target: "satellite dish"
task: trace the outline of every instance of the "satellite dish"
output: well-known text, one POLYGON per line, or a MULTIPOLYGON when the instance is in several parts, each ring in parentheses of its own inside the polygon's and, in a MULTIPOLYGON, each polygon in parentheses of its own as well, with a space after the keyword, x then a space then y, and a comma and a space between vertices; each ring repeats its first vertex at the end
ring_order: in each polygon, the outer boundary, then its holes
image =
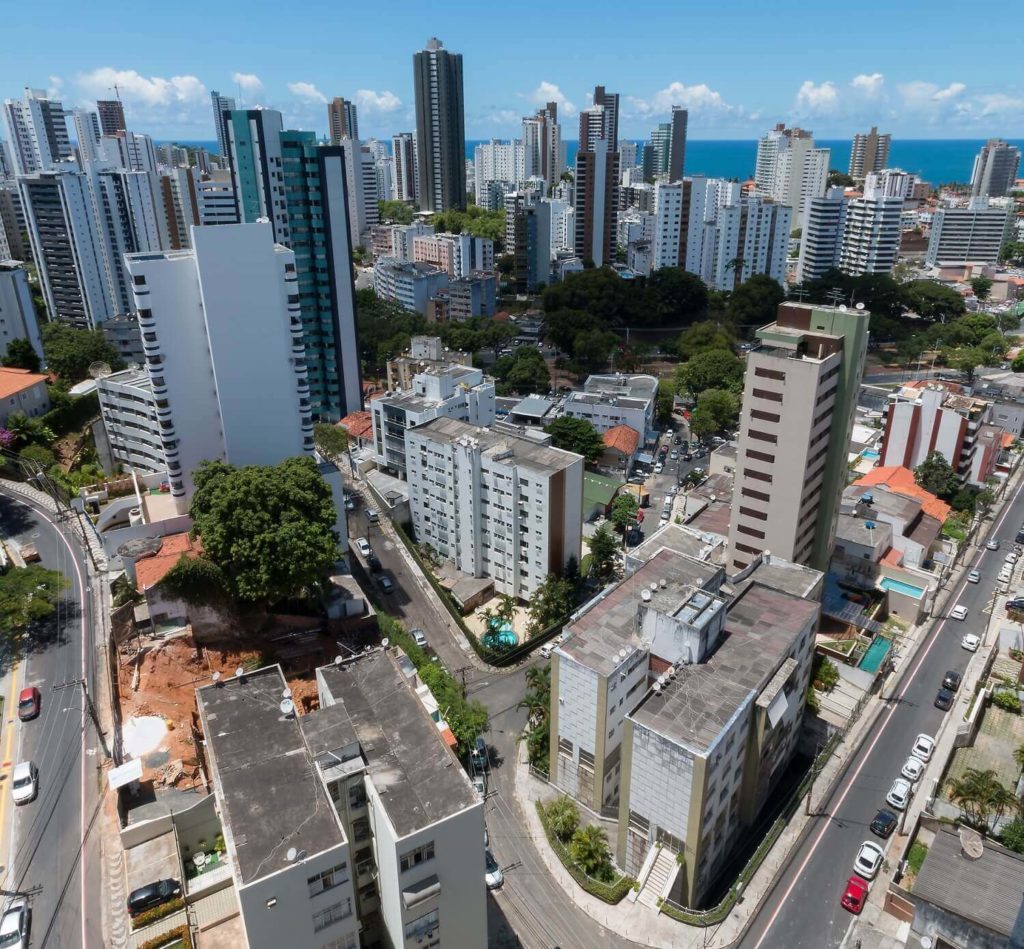
POLYGON ((381 644, 384 649, 388 648, 390 641, 388 637, 386 637, 382 639, 381 644))
POLYGON ((285 698, 280 702, 279 707, 282 714, 287 717, 293 715, 295 711, 295 707, 293 701, 289 698, 285 698))
POLYGON ((962 850, 965 856, 972 860, 980 859, 984 852, 984 846, 983 839, 979 833, 973 829, 961 826, 958 832, 962 850))
POLYGON ((235 675, 236 679, 241 679, 244 675, 245 671, 243 667, 240 666, 236 668, 235 675))
POLYGON ((282 693, 282 699, 292 699, 292 690, 287 686, 282 693))
POLYGON ((865 305, 861 302, 862 303, 857 303, 855 307, 858 311, 861 311, 865 309, 865 305))
POLYGON ((335 656, 334 661, 335 666, 341 666, 343 663, 343 656, 339 654, 335 656))
POLYGON ((289 848, 286 854, 286 858, 289 862, 293 862, 297 859, 298 851, 294 848, 289 848))
POLYGON ((96 379, 102 378, 112 374, 112 369, 108 363, 101 361, 96 361, 91 363, 88 369, 88 373, 91 378, 96 379))
POLYGON ((220 671, 215 671, 212 675, 212 681, 215 683, 219 682, 221 675, 220 671))
POLYGON ((840 304, 838 308, 840 312, 846 312, 848 308, 847 307, 846 305, 840 304))

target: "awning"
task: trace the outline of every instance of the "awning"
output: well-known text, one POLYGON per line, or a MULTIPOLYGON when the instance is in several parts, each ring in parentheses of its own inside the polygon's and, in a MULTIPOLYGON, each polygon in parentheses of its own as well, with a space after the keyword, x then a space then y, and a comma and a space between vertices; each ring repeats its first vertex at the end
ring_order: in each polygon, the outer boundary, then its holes
POLYGON ((635 462, 643 464, 653 464, 655 460, 653 454, 642 452, 635 455, 635 462))
POLYGON ((412 885, 402 891, 402 898, 405 909, 409 909, 419 904, 440 892, 441 887, 439 878, 434 874, 412 885))
POLYGON ((111 769, 108 773, 108 780, 111 790, 116 790, 133 782, 141 780, 143 772, 142 758, 132 760, 118 767, 111 769))
POLYGON ((768 716, 771 727, 775 728, 784 716, 788 706, 787 698, 784 690, 780 690, 778 694, 771 703, 768 709, 768 716))

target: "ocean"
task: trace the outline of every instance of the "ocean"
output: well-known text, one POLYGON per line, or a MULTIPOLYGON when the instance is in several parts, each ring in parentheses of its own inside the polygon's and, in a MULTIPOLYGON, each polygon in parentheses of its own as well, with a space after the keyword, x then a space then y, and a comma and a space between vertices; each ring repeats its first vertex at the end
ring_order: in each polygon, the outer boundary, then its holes
MULTIPOLYGON (((935 185, 954 182, 969 182, 975 157, 984 143, 984 139, 951 139, 925 140, 897 138, 892 142, 889 165, 915 174, 935 185)), ((714 177, 746 179, 754 174, 757 140, 691 140, 687 142, 685 169, 687 174, 714 177)), ((849 166, 851 140, 817 140, 817 146, 832 148, 830 167, 845 172, 849 166)), ((177 144, 205 148, 216 153, 216 141, 178 141, 177 144)), ((577 148, 577 141, 566 141, 567 163, 573 164, 577 148)), ((466 158, 472 158, 475 146, 489 140, 466 140, 466 158)), ((1008 140, 1024 150, 1024 139, 1008 140)))

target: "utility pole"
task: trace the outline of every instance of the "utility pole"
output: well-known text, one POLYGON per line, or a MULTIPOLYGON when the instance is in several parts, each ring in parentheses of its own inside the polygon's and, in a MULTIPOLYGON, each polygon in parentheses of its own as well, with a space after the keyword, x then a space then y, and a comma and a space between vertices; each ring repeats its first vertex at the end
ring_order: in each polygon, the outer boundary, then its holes
POLYGON ((105 757, 111 759, 111 754, 98 718, 97 712, 88 689, 87 681, 83 678, 69 680, 54 685, 52 689, 56 692, 77 686, 81 686, 88 712, 95 728, 105 757))

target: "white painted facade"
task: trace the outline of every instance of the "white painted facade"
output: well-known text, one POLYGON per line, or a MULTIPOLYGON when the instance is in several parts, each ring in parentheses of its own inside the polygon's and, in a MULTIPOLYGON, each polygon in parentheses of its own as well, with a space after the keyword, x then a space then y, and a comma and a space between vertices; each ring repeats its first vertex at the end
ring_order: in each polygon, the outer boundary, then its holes
POLYGON ((44 358, 40 335, 38 321, 32 300, 31 290, 24 265, 18 261, 0 258, 0 357, 5 355, 9 344, 15 339, 28 339, 39 358, 44 358))
POLYGON ((449 280, 447 272, 428 264, 417 264, 383 256, 375 263, 373 271, 374 291, 379 298, 398 303, 405 308, 425 314, 429 300, 440 289, 448 286, 449 280))
POLYGON ((866 274, 890 274, 898 260, 901 236, 903 198, 897 196, 889 197, 874 193, 866 188, 863 197, 853 199, 847 204, 839 268, 848 274, 858 276, 866 274))
POLYGON ((200 220, 196 223, 204 226, 239 223, 236 199, 230 173, 223 171, 208 179, 198 181, 196 186, 200 220))
POLYGON ((517 188, 525 184, 526 176, 525 155, 523 142, 519 140, 503 142, 496 139, 489 142, 479 144, 475 147, 473 164, 474 168, 476 203, 482 206, 487 199, 487 187, 489 182, 506 182, 517 188))
POLYGON ((995 201, 983 197, 974 199, 965 207, 944 206, 935 210, 925 260, 928 265, 973 263, 992 264, 997 263, 1002 245, 1009 239, 1013 217, 1013 206, 1009 202, 995 201))
POLYGON ((59 100, 49 98, 44 90, 26 88, 22 99, 5 99, 3 105, 3 120, 15 171, 19 175, 27 175, 42 171, 47 171, 73 154, 67 129, 66 117, 62 104, 59 100))
POLYGON ((134 471, 144 474, 167 473, 167 464, 151 379, 145 369, 128 369, 97 379, 97 389, 101 416, 113 458, 127 471, 134 471))
POLYGON ((816 279, 829 270, 839 267, 841 257, 843 234, 845 228, 847 205, 843 188, 832 188, 826 195, 810 199, 802 219, 801 244, 796 273, 797 282, 801 283, 816 279))

